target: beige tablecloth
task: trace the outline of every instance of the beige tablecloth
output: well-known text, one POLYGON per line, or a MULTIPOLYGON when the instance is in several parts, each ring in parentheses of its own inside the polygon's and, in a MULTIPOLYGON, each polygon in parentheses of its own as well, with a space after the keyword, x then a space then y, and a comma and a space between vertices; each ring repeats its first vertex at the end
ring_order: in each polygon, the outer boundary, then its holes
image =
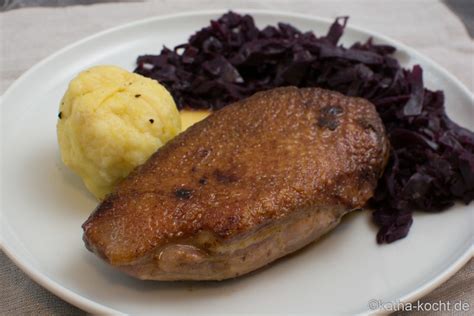
MULTIPOLYGON (((414 47, 446 68, 467 85, 470 90, 474 91, 474 42, 469 37, 460 20, 443 4, 435 0, 360 0, 343 1, 334 0, 318 1, 280 0, 276 1, 252 0, 227 1, 209 0, 201 1, 164 0, 156 1, 98 4, 87 6, 79 6, 55 8, 28 8, 0 13, 0 94, 4 92, 11 83, 35 63, 64 46, 84 37, 116 25, 147 17, 191 10, 223 8, 256 8, 298 12, 332 18, 341 15, 351 15, 350 23, 380 32, 414 47)), ((4 254, 0 252, 0 314, 83 314, 83 312, 69 305, 35 284, 18 269, 11 262, 4 254)), ((474 309, 474 262, 472 259, 466 266, 447 282, 421 300, 430 302, 445 301, 455 302, 461 300, 470 304, 472 313, 474 309)))

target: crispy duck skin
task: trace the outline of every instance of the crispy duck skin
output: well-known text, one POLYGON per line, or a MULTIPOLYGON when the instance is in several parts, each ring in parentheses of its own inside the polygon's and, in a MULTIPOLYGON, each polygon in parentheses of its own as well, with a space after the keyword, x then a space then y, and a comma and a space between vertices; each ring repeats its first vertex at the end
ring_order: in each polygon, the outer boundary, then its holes
POLYGON ((144 164, 133 171, 97 208, 83 225, 85 246, 114 267, 140 279, 169 280, 220 280, 239 276, 259 268, 310 243, 336 226, 344 214, 363 207, 372 194, 387 162, 389 146, 383 125, 373 105, 368 101, 317 88, 283 87, 259 93, 226 107, 193 126, 162 147, 144 164))

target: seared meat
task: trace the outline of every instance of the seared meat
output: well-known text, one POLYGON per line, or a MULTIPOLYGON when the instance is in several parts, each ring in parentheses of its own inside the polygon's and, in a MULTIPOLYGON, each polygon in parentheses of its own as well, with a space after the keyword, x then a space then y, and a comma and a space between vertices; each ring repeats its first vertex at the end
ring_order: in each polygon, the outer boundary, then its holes
POLYGON ((218 280, 235 277, 250 272, 308 244, 337 225, 343 215, 352 210, 361 208, 372 195, 387 159, 388 143, 382 123, 373 105, 364 99, 346 97, 338 93, 315 88, 297 89, 292 86, 258 93, 253 96, 218 111, 203 121, 193 126, 157 151, 146 163, 138 168, 106 198, 84 224, 84 239, 87 247, 115 267, 141 279, 172 280, 218 280))

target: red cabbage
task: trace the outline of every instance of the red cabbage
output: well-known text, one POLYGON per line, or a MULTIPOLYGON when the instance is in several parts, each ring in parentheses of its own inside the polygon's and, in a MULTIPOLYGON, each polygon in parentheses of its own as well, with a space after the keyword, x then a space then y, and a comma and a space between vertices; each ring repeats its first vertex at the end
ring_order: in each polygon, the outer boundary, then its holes
POLYGON ((348 18, 337 18, 325 36, 318 37, 311 31, 303 32, 288 24, 280 23, 276 26, 267 26, 261 30, 256 27, 251 16, 228 12, 190 37, 188 42, 171 49, 164 47, 159 55, 138 56, 135 72, 157 80, 166 86, 174 97, 180 109, 187 107, 199 109, 206 108, 215 110, 260 91, 280 86, 319 87, 338 91, 347 95, 363 97, 374 103, 383 121, 391 143, 391 151, 388 165, 369 204, 374 209, 373 220, 379 227, 377 238, 378 243, 389 243, 406 236, 413 221, 412 211, 438 212, 446 209, 459 200, 467 204, 474 199, 474 133, 456 124, 447 117, 444 106, 444 96, 442 91, 431 91, 424 87, 421 67, 417 65, 411 69, 403 69, 393 55, 396 50, 393 46, 374 44, 370 37, 365 43, 356 43, 349 47, 338 45, 348 18))

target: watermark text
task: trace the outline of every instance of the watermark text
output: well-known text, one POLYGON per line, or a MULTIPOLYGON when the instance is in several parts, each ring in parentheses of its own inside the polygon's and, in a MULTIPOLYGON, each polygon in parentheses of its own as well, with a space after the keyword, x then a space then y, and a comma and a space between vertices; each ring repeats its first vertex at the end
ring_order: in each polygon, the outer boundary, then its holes
POLYGON ((452 302, 450 301, 424 302, 419 301, 411 302, 389 301, 385 301, 378 299, 372 299, 368 301, 368 306, 370 310, 379 310, 387 312, 405 311, 448 312, 466 312, 470 310, 470 304, 467 302, 461 300, 452 302))

